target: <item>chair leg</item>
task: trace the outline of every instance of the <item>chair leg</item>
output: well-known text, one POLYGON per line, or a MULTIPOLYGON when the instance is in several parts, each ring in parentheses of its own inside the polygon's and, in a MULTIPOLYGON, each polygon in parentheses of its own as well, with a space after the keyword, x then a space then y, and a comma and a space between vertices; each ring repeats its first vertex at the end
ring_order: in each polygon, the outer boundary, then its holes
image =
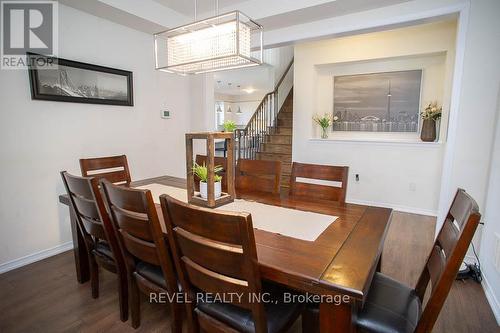
POLYGON ((171 303, 170 305, 171 319, 172 317, 171 329, 172 333, 182 333, 183 318, 182 314, 183 308, 180 304, 175 303, 171 303))
POLYGON ((99 269, 96 261, 92 253, 89 256, 89 262, 91 277, 90 276, 91 283, 91 287, 92 297, 94 298, 98 298, 99 296, 99 269))
POLYGON ((118 273, 118 288, 119 300, 120 316, 120 320, 125 323, 128 319, 128 286, 126 276, 127 275, 118 273))
POLYGON ((132 327, 137 329, 140 325, 140 298, 138 286, 134 276, 129 276, 129 304, 131 313, 132 321, 132 327))
POLYGON ((320 329, 319 328, 319 313, 318 309, 316 309, 308 305, 302 312, 302 332, 304 332, 319 333, 320 329))

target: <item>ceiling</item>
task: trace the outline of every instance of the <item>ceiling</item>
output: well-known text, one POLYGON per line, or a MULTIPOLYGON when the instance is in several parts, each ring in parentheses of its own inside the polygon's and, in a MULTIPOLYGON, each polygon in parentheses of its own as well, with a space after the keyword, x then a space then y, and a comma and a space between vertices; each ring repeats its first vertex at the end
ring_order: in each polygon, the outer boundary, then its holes
MULTIPOLYGON (((175 11, 189 17, 193 17, 194 13, 194 8, 195 0, 153 0, 175 11)), ((197 0, 197 13, 208 13, 212 12, 215 16, 216 0, 197 0)), ((218 0, 220 9, 227 7, 236 5, 239 3, 247 1, 248 0, 218 0)))
MULTIPOLYGON (((349 14, 399 4, 410 0, 281 0, 219 0, 219 12, 222 13, 234 10, 239 10, 264 26, 264 31, 268 31, 349 14)), ((89 13, 144 32, 153 33, 175 27, 192 22, 194 18, 194 0, 61 0, 57 0, 64 4, 89 13)), ((214 16, 215 12, 215 0, 197 0, 197 18, 204 18, 214 16)))

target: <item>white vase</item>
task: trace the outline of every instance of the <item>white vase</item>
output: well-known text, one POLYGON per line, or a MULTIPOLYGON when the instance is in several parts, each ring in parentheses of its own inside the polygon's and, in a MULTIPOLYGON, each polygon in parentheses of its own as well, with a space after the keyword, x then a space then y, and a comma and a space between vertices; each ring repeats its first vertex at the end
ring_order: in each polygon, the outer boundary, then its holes
MULTIPOLYGON (((205 182, 200 181, 199 186, 200 184, 200 194, 203 199, 208 199, 207 183, 205 182)), ((220 181, 214 183, 214 196, 215 198, 219 198, 221 195, 221 183, 220 181)))

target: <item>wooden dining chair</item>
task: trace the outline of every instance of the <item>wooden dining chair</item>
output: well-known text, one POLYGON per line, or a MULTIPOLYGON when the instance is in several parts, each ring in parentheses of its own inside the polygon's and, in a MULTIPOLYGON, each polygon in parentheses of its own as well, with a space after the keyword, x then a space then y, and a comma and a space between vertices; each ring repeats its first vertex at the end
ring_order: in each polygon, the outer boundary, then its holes
MULTIPOLYGON (((283 302, 264 304, 251 299, 251 295, 261 295, 263 291, 258 262, 251 215, 247 213, 220 212, 183 203, 163 194, 160 199, 168 236, 180 282, 189 299, 185 304, 191 332, 257 332, 262 333, 286 331, 299 316, 301 308, 295 303, 287 304, 283 302), (226 302, 211 302, 198 296, 207 293, 221 297, 237 293, 243 297, 226 298, 226 302)), ((283 290, 273 285, 270 298, 282 296, 283 290)))
POLYGON ((80 165, 82 176, 86 177, 91 176, 95 177, 98 179, 104 178, 115 184, 130 184, 131 178, 126 155, 121 155, 119 156, 115 156, 94 158, 80 159, 80 165))
POLYGON ((127 321, 128 317, 128 292, 127 275, 124 260, 115 233, 108 215, 105 209, 101 194, 98 188, 97 179, 93 177, 80 177, 72 175, 65 171, 61 171, 61 176, 68 195, 73 214, 76 219, 79 230, 84 239, 89 260, 92 297, 96 299, 99 295, 99 266, 118 275, 118 286, 120 317, 121 321, 127 321))
MULTIPOLYGON (((224 157, 215 156, 214 159, 214 165, 216 166, 220 165, 223 169, 222 171, 218 173, 222 177, 221 186, 223 192, 227 192, 227 184, 228 184, 226 175, 227 165, 227 159, 228 158, 224 157)), ((207 165, 207 156, 205 155, 196 155, 195 160, 195 162, 199 165, 203 165, 203 164, 207 165)), ((199 192, 199 178, 195 176, 195 190, 199 192)))
POLYGON ((292 171, 290 179, 290 183, 289 196, 295 196, 310 197, 314 198, 339 202, 342 205, 344 205, 346 196, 348 179, 348 172, 349 168, 345 166, 336 166, 309 164, 293 162, 292 167, 292 171), (322 181, 339 182, 340 186, 334 186, 312 183, 317 180, 322 181), (313 180, 312 182, 304 182, 296 178, 301 178, 313 180))
MULTIPOLYGON (((431 332, 453 283, 472 239, 481 217, 476 202, 464 190, 458 189, 449 211, 432 248, 426 263, 414 289, 395 280, 381 273, 375 273, 365 302, 355 321, 359 331, 365 332, 390 333, 411 333, 415 332, 422 333, 431 332), (431 289, 425 307, 423 306, 427 288, 430 283, 431 289)), ((304 325, 311 327, 317 327, 314 323, 304 325)), ((305 315, 308 321, 312 316, 305 315)))
POLYGON ((235 184, 236 190, 246 192, 251 191, 268 192, 276 194, 279 194, 280 190, 281 166, 281 161, 279 161, 239 159, 237 163, 235 175, 235 184))
MULTIPOLYGON (((157 211, 150 191, 129 188, 115 185, 105 179, 101 179, 100 183, 104 194, 104 202, 110 214, 110 218, 117 237, 126 264, 129 286, 129 296, 132 321, 132 327, 136 328, 140 326, 140 291, 148 296, 152 293, 167 295, 175 295, 179 292, 177 280, 167 240, 162 231, 157 211)), ((182 332, 182 307, 175 302, 170 304, 170 313, 172 320, 172 332, 182 332)))

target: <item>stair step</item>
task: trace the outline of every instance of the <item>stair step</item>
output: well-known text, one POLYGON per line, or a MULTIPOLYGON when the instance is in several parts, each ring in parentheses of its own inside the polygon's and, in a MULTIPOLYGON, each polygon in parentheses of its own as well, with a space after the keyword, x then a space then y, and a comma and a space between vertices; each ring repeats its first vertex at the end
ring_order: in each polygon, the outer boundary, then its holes
POLYGON ((287 144, 267 143, 263 143, 262 146, 262 150, 263 152, 280 153, 286 153, 290 154, 292 151, 292 146, 291 144, 287 144))
POLYGON ((291 161, 289 162, 282 161, 282 168, 281 166, 282 175, 290 175, 291 173, 292 165, 291 161))
POLYGON ((293 123, 293 119, 291 118, 289 119, 278 119, 278 127, 283 126, 288 127, 292 127, 293 123))
POLYGON ((282 174, 281 179, 281 186, 284 187, 289 187, 290 175, 288 174, 282 174))
POLYGON ((256 154, 256 158, 262 160, 274 160, 291 163, 292 156, 289 152, 289 154, 285 153, 277 153, 261 152, 257 152, 256 154))
POLYGON ((283 111, 278 114, 278 119, 292 119, 293 117, 293 112, 283 112, 283 111))
POLYGON ((289 135, 272 134, 267 136, 267 140, 265 140, 269 143, 284 144, 292 144, 292 137, 293 136, 289 135))
POLYGON ((291 135, 292 133, 292 127, 278 126, 277 131, 278 134, 286 134, 291 135))

